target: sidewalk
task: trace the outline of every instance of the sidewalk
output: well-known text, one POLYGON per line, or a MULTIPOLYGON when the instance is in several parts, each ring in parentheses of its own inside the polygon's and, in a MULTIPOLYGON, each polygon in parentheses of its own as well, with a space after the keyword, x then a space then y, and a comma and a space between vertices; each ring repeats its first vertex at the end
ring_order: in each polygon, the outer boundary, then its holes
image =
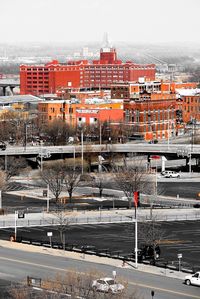
POLYGON ((105 257, 100 257, 93 255, 89 255, 85 253, 80 253, 55 249, 41 247, 30 245, 19 243, 12 242, 8 241, 0 240, 0 247, 7 248, 24 251, 28 252, 32 252, 46 254, 54 256, 70 258, 71 259, 75 259, 77 260, 108 265, 120 268, 137 271, 145 272, 157 275, 160 275, 179 279, 184 280, 184 278, 187 274, 173 270, 160 268, 155 266, 147 265, 139 263, 137 269, 135 268, 135 264, 131 262, 128 264, 123 265, 123 261, 121 260, 114 259, 105 257))
MULTIPOLYGON (((69 221, 70 225, 89 224, 114 223, 135 222, 135 213, 134 209, 115 209, 105 210, 101 209, 98 211, 81 211, 77 210, 69 211, 62 215, 64 220, 69 221)), ((182 209, 177 209, 153 209, 153 217, 158 221, 196 220, 200 219, 200 210, 196 209, 190 209, 186 208, 182 209)), ((46 211, 38 213, 27 213, 25 210, 24 218, 16 218, 17 224, 18 227, 23 226, 28 227, 35 226, 39 226, 52 225, 59 224, 59 215, 55 212, 47 213, 46 211)), ((15 214, 10 214, 0 215, 0 228, 11 227, 15 227, 15 214)), ((150 219, 150 209, 138 209, 137 213, 137 217, 138 221, 145 221, 150 219)))

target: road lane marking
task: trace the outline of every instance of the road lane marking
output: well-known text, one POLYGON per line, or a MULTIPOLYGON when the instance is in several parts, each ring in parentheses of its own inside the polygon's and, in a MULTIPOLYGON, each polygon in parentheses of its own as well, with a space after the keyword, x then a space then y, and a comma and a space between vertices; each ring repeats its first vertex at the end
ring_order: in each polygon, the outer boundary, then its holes
POLYGON ((199 299, 200 297, 198 296, 184 293, 171 290, 167 289, 160 288, 153 286, 149 286, 144 284, 138 283, 128 282, 129 285, 140 286, 140 287, 153 289, 159 291, 165 292, 166 293, 170 293, 183 296, 186 297, 188 297, 189 299, 196 298, 194 299, 199 299))
MULTIPOLYGON (((187 297, 190 299, 199 299, 200 297, 198 296, 184 293, 171 290, 160 288, 153 286, 143 284, 139 283, 135 283, 130 281, 127 283, 130 285, 139 286, 144 288, 148 288, 160 291, 167 293, 170 293, 187 297)), ((64 268, 59 268, 57 267, 40 264, 30 262, 14 259, 4 257, 0 257, 0 259, 5 260, 12 262, 21 263, 21 264, 30 265, 42 268, 52 269, 57 271, 70 272, 74 272, 73 270, 64 268)), ((80 274, 85 275, 85 272, 75 271, 80 274)))

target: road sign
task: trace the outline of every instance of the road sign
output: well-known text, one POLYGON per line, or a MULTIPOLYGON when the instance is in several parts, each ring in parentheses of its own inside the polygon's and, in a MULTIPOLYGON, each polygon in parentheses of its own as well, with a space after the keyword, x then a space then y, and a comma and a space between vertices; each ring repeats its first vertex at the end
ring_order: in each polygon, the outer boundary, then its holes
POLYGON ((50 237, 52 237, 53 233, 51 232, 47 232, 47 236, 50 237))
POLYGON ((25 218, 25 214, 24 211, 18 211, 18 218, 20 219, 21 218, 25 218))
POLYGON ((182 254, 181 253, 177 255, 178 259, 181 259, 182 258, 182 254))

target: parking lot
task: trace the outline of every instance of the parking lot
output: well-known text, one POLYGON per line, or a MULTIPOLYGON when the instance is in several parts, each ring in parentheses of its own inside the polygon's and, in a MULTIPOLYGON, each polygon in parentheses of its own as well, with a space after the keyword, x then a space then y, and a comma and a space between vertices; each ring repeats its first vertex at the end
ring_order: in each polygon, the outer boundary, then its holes
MULTIPOLYGON (((69 244, 79 248, 84 245, 96 246, 94 247, 103 252, 107 251, 113 255, 119 255, 128 256, 134 249, 134 224, 127 224, 111 224, 89 225, 69 226, 65 233, 65 241, 68 247, 69 244)), ((172 222, 161 222, 161 228, 164 234, 160 244, 161 252, 160 258, 166 261, 172 261, 177 264, 178 259, 177 254, 182 252, 182 261, 196 267, 198 265, 200 269, 200 231, 199 229, 200 221, 176 221, 172 222)), ((47 232, 52 232, 52 242, 60 242, 60 233, 56 226, 49 227, 18 228, 18 237, 29 238, 36 240, 42 240, 49 244, 49 237, 47 236, 47 232)), ((9 236, 13 234, 14 229, 5 228, 0 230, 0 235, 2 239, 9 239, 9 236)), ((139 249, 142 244, 140 237, 140 224, 138 225, 139 249)))

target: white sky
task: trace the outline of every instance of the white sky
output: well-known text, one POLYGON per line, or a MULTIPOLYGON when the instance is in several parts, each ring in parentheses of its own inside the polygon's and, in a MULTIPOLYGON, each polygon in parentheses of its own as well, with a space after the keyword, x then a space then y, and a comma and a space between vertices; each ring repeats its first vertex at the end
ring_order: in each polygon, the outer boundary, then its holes
POLYGON ((92 41, 102 41, 104 32, 108 32, 111 42, 115 41, 138 42, 162 42, 189 41, 200 42, 199 34, 200 28, 200 0, 0 0, 0 42, 17 42, 22 41, 51 42, 92 41))

